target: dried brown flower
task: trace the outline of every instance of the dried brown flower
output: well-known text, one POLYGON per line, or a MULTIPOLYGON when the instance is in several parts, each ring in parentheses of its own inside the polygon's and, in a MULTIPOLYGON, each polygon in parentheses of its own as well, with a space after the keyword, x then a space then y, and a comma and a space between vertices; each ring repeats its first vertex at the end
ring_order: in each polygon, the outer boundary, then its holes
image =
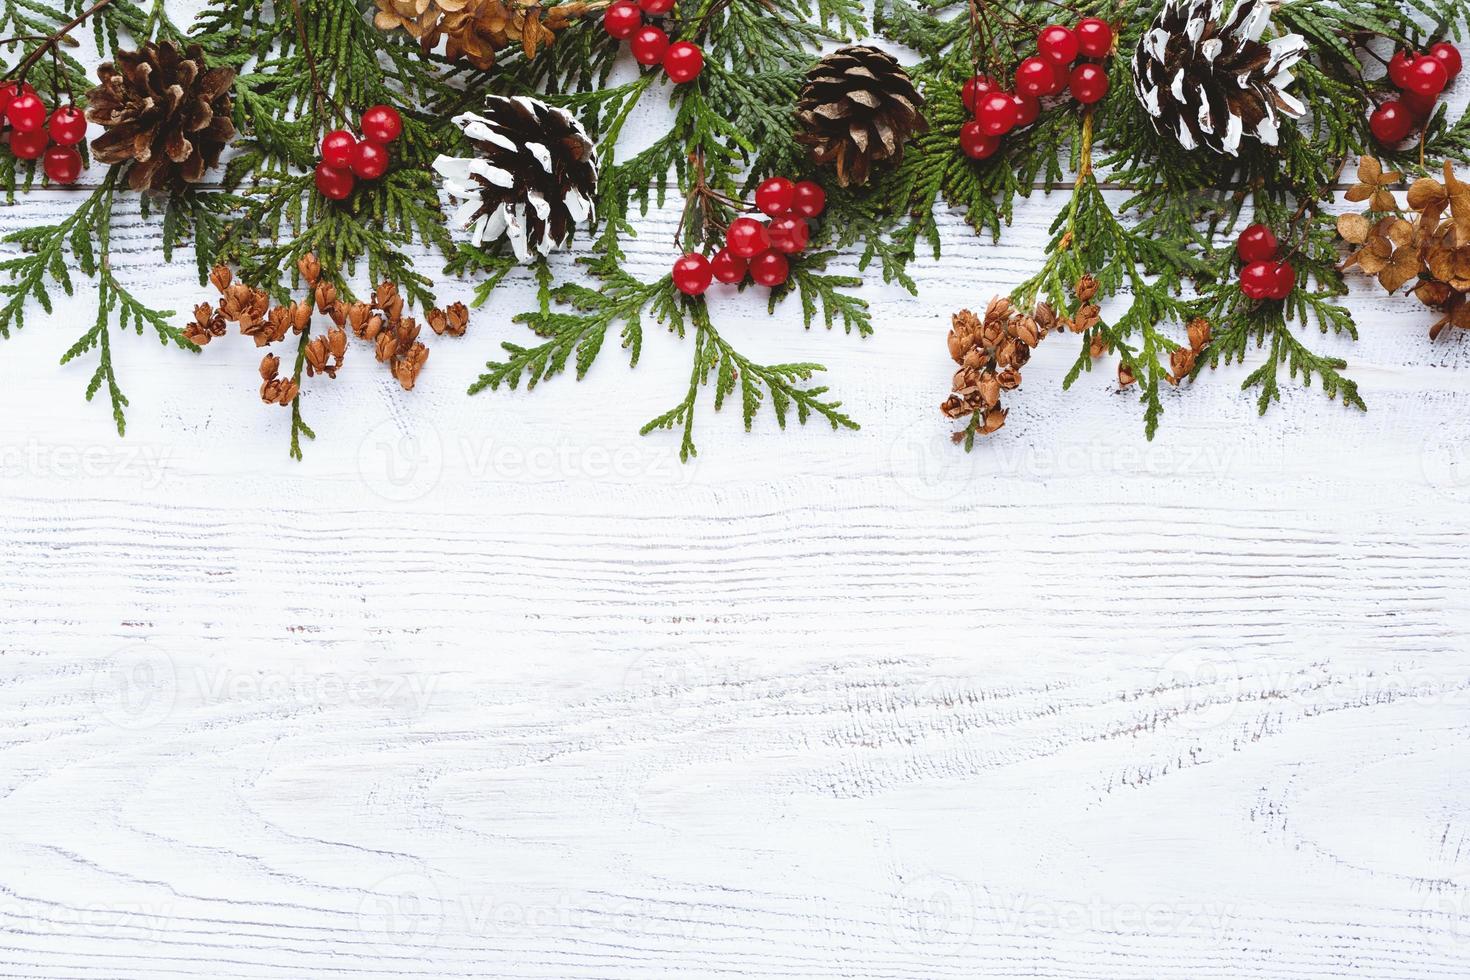
POLYGON ((446 58, 451 61, 462 60, 481 70, 488 70, 495 65, 496 52, 512 44, 519 44, 528 59, 536 57, 537 50, 554 42, 557 33, 578 18, 602 6, 573 1, 546 7, 537 0, 432 0, 376 0, 378 11, 373 21, 380 30, 389 31, 401 28, 418 40, 425 52, 434 50, 441 38, 446 39, 446 58))
POLYGON ((1341 215, 1337 228, 1344 241, 1358 247, 1344 262, 1343 269, 1355 266, 1376 279, 1386 292, 1394 293, 1406 287, 1426 306, 1438 310, 1443 316, 1431 327, 1430 335, 1436 339, 1446 327, 1470 328, 1470 209, 1470 186, 1458 180, 1449 161, 1444 164, 1444 181, 1421 177, 1407 191, 1405 208, 1401 208, 1390 187, 1402 179, 1398 173, 1384 173, 1376 160, 1365 156, 1359 172, 1359 183, 1347 194, 1350 200, 1370 202, 1368 213, 1341 215))
POLYGON ((469 311, 463 302, 456 302, 444 310, 433 308, 427 311, 426 318, 431 328, 437 336, 448 333, 453 336, 464 336, 469 320, 469 311))

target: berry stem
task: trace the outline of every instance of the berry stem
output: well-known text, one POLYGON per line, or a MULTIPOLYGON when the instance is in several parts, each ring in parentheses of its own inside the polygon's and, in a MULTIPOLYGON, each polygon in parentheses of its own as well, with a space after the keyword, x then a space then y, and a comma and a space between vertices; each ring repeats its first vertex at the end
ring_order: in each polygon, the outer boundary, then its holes
POLYGON ((19 63, 14 74, 17 84, 23 84, 27 73, 47 52, 53 50, 61 41, 96 12, 111 4, 114 0, 98 0, 94 4, 49 36, 19 63))

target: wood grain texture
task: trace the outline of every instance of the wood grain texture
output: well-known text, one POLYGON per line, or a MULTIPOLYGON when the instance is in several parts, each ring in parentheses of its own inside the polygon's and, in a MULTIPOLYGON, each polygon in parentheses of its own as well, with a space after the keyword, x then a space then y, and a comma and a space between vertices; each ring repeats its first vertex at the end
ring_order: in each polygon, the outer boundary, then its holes
MULTIPOLYGON (((946 318, 1035 272, 1059 198, 1036 195, 998 245, 946 218, 943 260, 918 262, 919 298, 870 282, 878 334, 867 340, 801 327, 797 312, 716 289, 711 306, 725 334, 757 358, 822 361, 862 431, 788 430, 703 410, 698 460, 679 465, 676 438, 635 432, 682 395, 690 344, 651 332, 637 370, 610 348, 581 385, 559 378, 535 393, 463 394, 532 295, 524 278, 497 296, 460 341, 440 341, 416 392, 404 394, 357 349, 337 382, 310 387, 305 411, 320 435, 301 464, 286 459, 287 419, 256 400, 255 348, 222 342, 195 358, 128 335, 113 346, 131 406, 126 440, 80 395, 90 368, 55 362, 94 314, 89 287, 6 342, 0 482, 0 976, 34 978, 724 978, 1454 978, 1470 976, 1470 690, 1470 448, 1470 350, 1459 337, 1432 344, 1414 304, 1356 289, 1360 341, 1320 340, 1349 358, 1371 407, 1365 415, 1295 390, 1260 421, 1235 366, 1170 395, 1159 439, 1144 441, 1138 404, 1102 370, 1062 393, 1071 339, 1041 346, 1004 430, 971 456, 953 449, 937 409, 947 384, 946 318)), ((119 274, 152 303, 185 311, 202 297, 189 255, 162 264, 152 225, 128 208, 115 221, 119 274)), ((636 275, 666 270, 675 214, 659 210, 628 253, 636 275)), ((62 214, 69 195, 36 190, 0 213, 0 233, 62 214)))

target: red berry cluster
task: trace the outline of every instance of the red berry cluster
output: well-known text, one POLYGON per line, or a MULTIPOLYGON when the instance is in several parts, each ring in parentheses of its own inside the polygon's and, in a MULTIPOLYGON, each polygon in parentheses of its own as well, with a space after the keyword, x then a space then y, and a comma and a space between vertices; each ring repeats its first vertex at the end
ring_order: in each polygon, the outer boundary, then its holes
POLYGON ((755 195, 756 207, 771 219, 766 224, 748 216, 736 218, 726 231, 726 245, 711 258, 695 253, 686 254, 676 261, 672 270, 674 285, 682 292, 690 296, 703 294, 714 279, 726 284, 739 284, 749 275, 757 284, 773 288, 785 282, 789 274, 789 255, 803 251, 809 243, 810 233, 807 221, 820 215, 825 207, 825 194, 821 187, 810 181, 795 182, 780 176, 767 179, 758 186, 755 195))
POLYGON ((8 144, 15 158, 26 160, 42 159, 43 170, 47 178, 54 183, 63 185, 74 184, 83 170, 83 160, 77 146, 86 137, 87 123, 83 113, 73 105, 62 106, 48 116, 48 108, 32 86, 11 81, 0 85, 0 111, 9 127, 8 144))
POLYGON ((973 159, 985 159, 997 152, 1006 133, 1031 125, 1040 117, 1040 98, 1059 95, 1066 88, 1083 105, 1094 105, 1107 95, 1110 81, 1102 65, 1089 60, 1077 63, 1080 56, 1100 61, 1110 56, 1115 38, 1110 24, 1098 18, 1084 18, 1073 28, 1051 24, 1038 35, 1038 55, 1023 59, 1015 73, 1015 91, 1006 91, 992 78, 977 75, 964 83, 961 92, 963 104, 975 117, 960 128, 961 149, 973 159))
POLYGON ((353 192, 357 179, 375 180, 383 176, 390 163, 388 145, 399 137, 403 126, 400 114, 389 105, 377 105, 363 112, 361 123, 362 135, 360 139, 345 129, 334 130, 324 136, 321 146, 321 159, 315 171, 315 182, 320 194, 331 200, 343 200, 353 192))
POLYGON ((1240 288, 1247 297, 1254 300, 1284 300, 1296 289, 1296 271, 1290 262, 1278 260, 1279 248, 1276 237, 1266 225, 1256 224, 1245 229, 1237 241, 1237 252, 1243 265, 1240 275, 1240 288))
POLYGON ((617 0, 604 11, 603 27, 609 35, 618 40, 630 40, 630 49, 635 59, 642 65, 649 66, 661 63, 671 80, 678 85, 697 78, 704 66, 703 52, 699 46, 687 41, 670 42, 667 32, 659 26, 644 23, 644 15, 658 17, 668 14, 674 8, 675 0, 617 0))
POLYGON ((1370 116, 1370 128, 1374 138, 1384 145, 1398 144, 1426 122, 1433 112, 1438 97, 1462 70, 1462 56, 1455 46, 1447 42, 1439 42, 1423 53, 1396 52, 1388 64, 1389 81, 1401 92, 1401 98, 1384 101, 1370 116))

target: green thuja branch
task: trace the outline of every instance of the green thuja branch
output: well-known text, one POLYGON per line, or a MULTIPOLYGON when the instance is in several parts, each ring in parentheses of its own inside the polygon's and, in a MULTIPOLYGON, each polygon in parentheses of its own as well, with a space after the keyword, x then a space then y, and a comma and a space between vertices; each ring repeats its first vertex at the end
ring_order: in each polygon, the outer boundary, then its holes
POLYGON ((116 277, 111 263, 112 219, 116 187, 121 167, 114 166, 103 181, 71 214, 56 224, 26 228, 6 235, 4 242, 20 247, 23 254, 0 262, 0 272, 11 280, 0 287, 5 302, 0 308, 0 336, 8 337, 11 329, 23 326, 27 300, 35 300, 48 314, 54 308, 50 286, 59 286, 66 295, 73 296, 74 288, 69 269, 72 263, 85 275, 95 279, 98 293, 96 316, 90 328, 63 354, 63 364, 94 350, 98 351, 98 366, 85 392, 89 401, 105 384, 119 435, 125 431, 124 409, 128 402, 117 381, 113 366, 110 338, 112 324, 124 329, 131 327, 140 334, 151 328, 162 343, 197 352, 197 348, 171 323, 172 311, 157 311, 136 299, 116 277))

